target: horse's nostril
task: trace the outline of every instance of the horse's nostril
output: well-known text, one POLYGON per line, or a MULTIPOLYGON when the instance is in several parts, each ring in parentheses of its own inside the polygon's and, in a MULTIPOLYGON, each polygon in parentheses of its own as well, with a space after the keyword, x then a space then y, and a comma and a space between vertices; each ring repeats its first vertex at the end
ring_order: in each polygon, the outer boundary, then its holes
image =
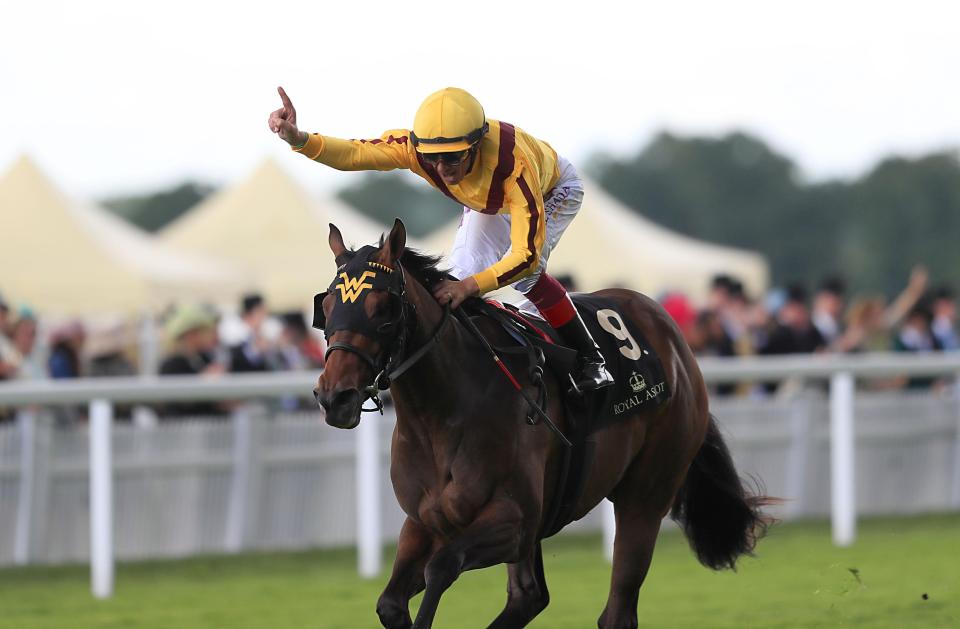
POLYGON ((314 389, 314 395, 317 402, 320 407, 324 410, 329 410, 329 403, 323 396, 320 391, 314 389))
POLYGON ((359 400, 359 391, 356 389, 344 389, 334 394, 329 404, 332 405, 356 404, 359 400))

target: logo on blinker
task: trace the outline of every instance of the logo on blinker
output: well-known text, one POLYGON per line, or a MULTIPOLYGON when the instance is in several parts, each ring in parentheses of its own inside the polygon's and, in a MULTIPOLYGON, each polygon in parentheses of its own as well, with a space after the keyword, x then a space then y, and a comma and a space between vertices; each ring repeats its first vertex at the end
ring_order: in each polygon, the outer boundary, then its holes
POLYGON ((642 375, 639 374, 635 371, 633 371, 628 381, 631 387, 634 392, 640 392, 644 390, 647 386, 645 380, 642 375))
POLYGON ((342 279, 342 283, 336 285, 335 288, 339 289, 341 294, 341 301, 344 303, 349 302, 354 303, 364 290, 373 288, 373 284, 364 280, 376 278, 376 273, 371 271, 364 271, 360 277, 356 278, 349 278, 345 272, 339 275, 342 279))

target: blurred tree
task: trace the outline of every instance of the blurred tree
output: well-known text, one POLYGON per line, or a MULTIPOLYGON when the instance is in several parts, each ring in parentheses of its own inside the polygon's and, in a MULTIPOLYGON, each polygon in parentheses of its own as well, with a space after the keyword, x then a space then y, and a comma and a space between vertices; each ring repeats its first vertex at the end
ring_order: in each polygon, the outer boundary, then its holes
POLYGON ((918 262, 926 265, 935 281, 951 283, 960 287, 960 247, 957 242, 960 231, 960 160, 955 152, 940 152, 914 159, 896 157, 886 159, 853 186, 851 231, 844 244, 844 264, 864 288, 892 292, 901 288, 912 266, 918 262))
POLYGON ((425 235, 460 217, 462 207, 421 181, 411 181, 410 178, 415 176, 408 173, 390 172, 363 173, 358 182, 341 190, 337 196, 375 220, 384 224, 391 224, 396 217, 400 217, 404 222, 409 233, 417 237, 425 235))
POLYGON ((104 206, 126 220, 149 232, 158 231, 196 205, 215 191, 215 187, 194 182, 186 182, 174 188, 143 195, 135 195, 106 199, 101 202, 104 206))
POLYGON ((811 184, 800 181, 793 161, 771 150, 762 140, 737 132, 718 138, 682 138, 663 132, 633 156, 621 159, 602 154, 593 158, 586 169, 613 195, 650 219, 695 238, 757 250, 769 259, 775 284, 797 279, 812 282, 832 273, 847 278, 856 289, 896 293, 902 288, 914 264, 924 263, 936 280, 960 286, 960 249, 955 242, 960 230, 960 161, 956 152, 941 152, 915 159, 888 158, 863 177, 853 182, 835 181, 811 184))
POLYGON ((834 183, 805 187, 800 183, 795 164, 788 158, 775 152, 761 140, 740 131, 717 138, 685 138, 662 132, 634 156, 620 160, 601 154, 588 163, 587 170, 614 196, 656 222, 696 238, 756 250, 768 256, 776 282, 791 279, 814 279, 836 266, 836 246, 844 229, 838 219, 846 192, 844 184, 834 183))
POLYGON ((624 160, 601 156, 592 160, 587 169, 612 194, 657 222, 696 237, 709 237, 724 243, 741 246, 752 246, 778 222, 776 214, 785 201, 793 201, 799 190, 795 180, 795 166, 790 160, 775 153, 761 141, 740 132, 718 138, 683 138, 662 132, 637 154, 624 160))
POLYGON ((844 182, 833 181, 808 185, 779 207, 769 210, 774 218, 773 230, 765 236, 758 233, 758 240, 751 248, 763 253, 769 260, 774 281, 781 285, 797 280, 805 282, 812 287, 828 275, 853 279, 843 255, 851 230, 850 207, 850 186, 844 182))

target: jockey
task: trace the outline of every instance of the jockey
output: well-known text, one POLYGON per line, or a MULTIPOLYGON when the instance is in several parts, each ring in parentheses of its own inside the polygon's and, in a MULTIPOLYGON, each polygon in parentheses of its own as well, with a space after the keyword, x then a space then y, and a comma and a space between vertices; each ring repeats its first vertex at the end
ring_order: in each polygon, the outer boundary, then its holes
POLYGON ((465 208, 451 254, 452 273, 458 280, 444 280, 433 289, 438 303, 456 308, 467 298, 510 285, 528 298, 568 344, 579 351, 578 372, 573 381, 581 392, 613 384, 602 354, 562 285, 545 271, 549 255, 582 205, 583 186, 574 167, 547 144, 508 123, 486 118, 479 101, 461 88, 445 88, 428 96, 416 113, 412 130, 400 129, 387 131, 379 139, 347 140, 299 131, 296 122, 296 112, 284 89, 278 88, 284 106, 270 114, 268 126, 296 151, 316 161, 340 170, 376 170, 409 169, 465 208))

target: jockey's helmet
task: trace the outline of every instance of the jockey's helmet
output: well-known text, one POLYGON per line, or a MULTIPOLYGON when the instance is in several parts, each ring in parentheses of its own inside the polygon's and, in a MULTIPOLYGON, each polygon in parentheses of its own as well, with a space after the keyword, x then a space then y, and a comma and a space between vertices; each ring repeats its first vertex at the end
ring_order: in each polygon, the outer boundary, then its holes
POLYGON ((443 153, 463 151, 470 148, 479 141, 489 128, 482 106, 472 95, 460 88, 448 87, 429 95, 420 106, 416 114, 411 137, 416 150, 421 153, 443 153))

